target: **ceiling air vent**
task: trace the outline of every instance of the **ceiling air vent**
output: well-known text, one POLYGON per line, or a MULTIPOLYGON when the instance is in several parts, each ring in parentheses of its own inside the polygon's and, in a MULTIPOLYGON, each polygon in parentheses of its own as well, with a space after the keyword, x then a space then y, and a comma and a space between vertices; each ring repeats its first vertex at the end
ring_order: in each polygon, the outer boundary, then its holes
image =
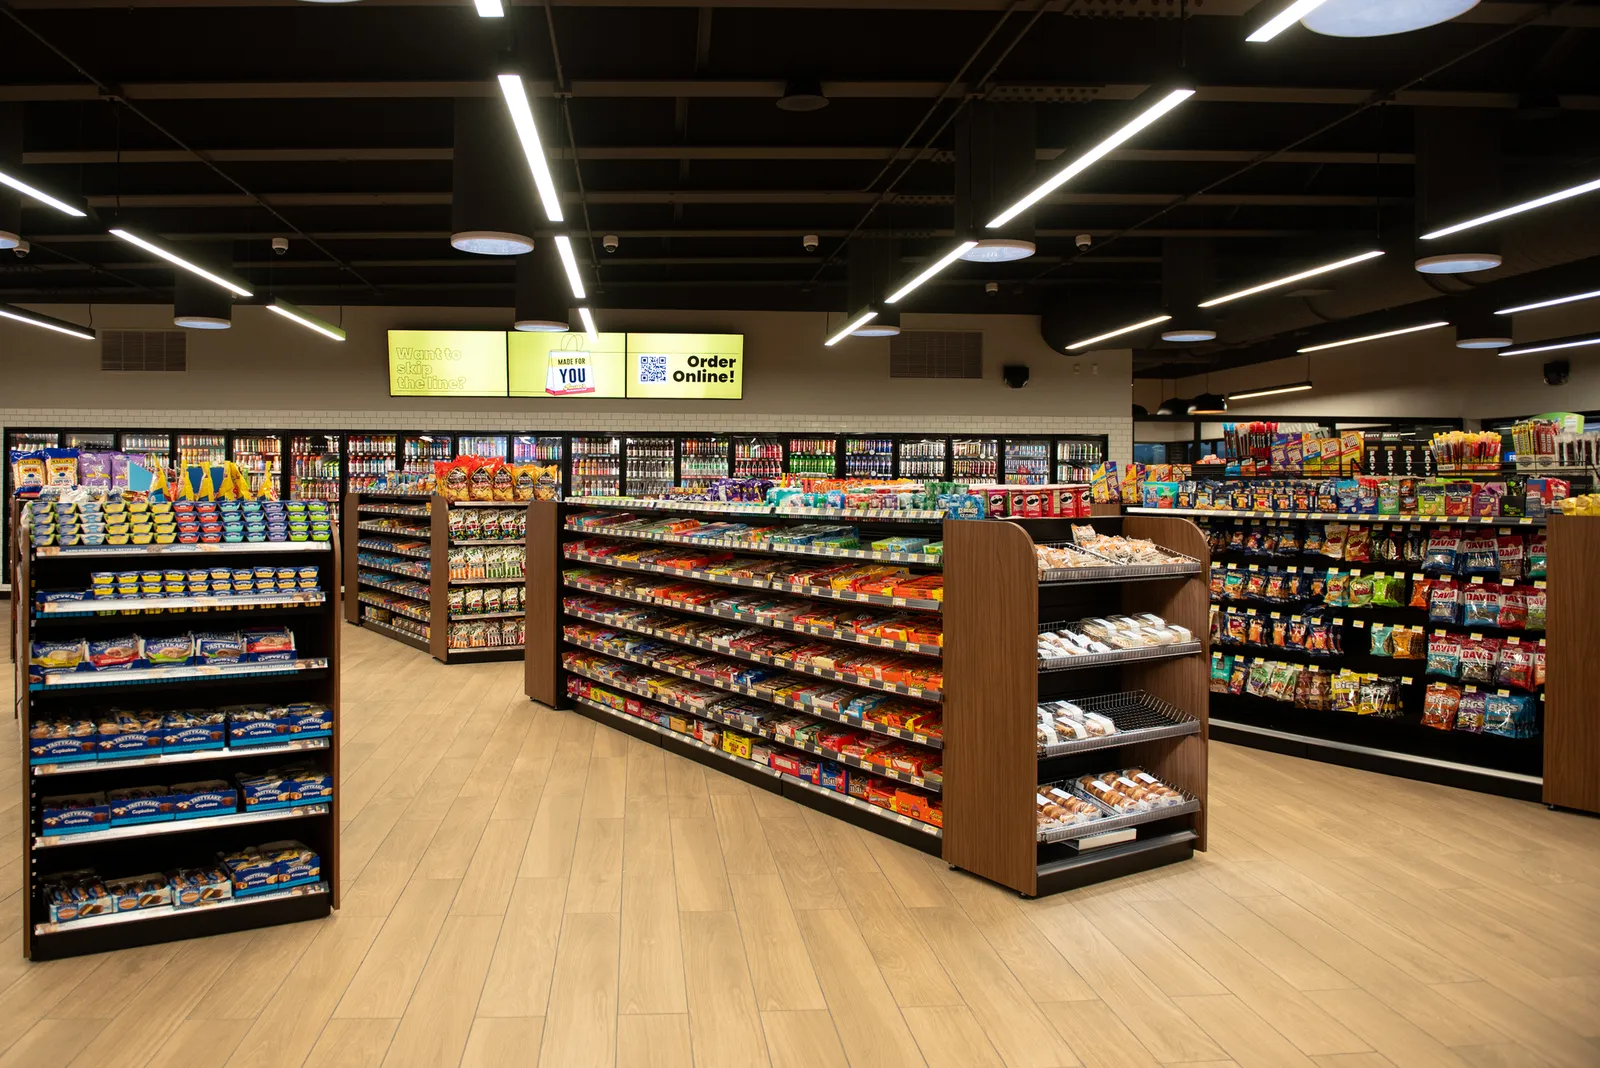
POLYGON ((186 331, 154 331, 108 330, 101 332, 101 370, 112 372, 186 372, 186 331))
POLYGON ((890 339, 890 376, 896 378, 979 379, 983 377, 982 354, 983 332, 943 331, 904 331, 890 339))

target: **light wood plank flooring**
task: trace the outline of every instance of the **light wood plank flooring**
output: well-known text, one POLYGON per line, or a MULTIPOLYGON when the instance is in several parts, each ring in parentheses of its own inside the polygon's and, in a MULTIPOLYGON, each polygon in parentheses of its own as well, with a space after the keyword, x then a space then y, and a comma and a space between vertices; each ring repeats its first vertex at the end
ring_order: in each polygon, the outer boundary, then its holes
POLYGON ((329 920, 30 966, 20 955, 18 747, 6 747, 1 771, 0 1066, 355 1068, 662 1066, 930 1068, 1209 1065, 1376 1068, 1600 1065, 1600 822, 1520 803, 1229 747, 1212 746, 1212 851, 1185 865, 1034 902, 946 869, 943 863, 572 715, 530 704, 521 693, 522 664, 445 667, 402 645, 349 626, 344 629, 344 908, 329 920))

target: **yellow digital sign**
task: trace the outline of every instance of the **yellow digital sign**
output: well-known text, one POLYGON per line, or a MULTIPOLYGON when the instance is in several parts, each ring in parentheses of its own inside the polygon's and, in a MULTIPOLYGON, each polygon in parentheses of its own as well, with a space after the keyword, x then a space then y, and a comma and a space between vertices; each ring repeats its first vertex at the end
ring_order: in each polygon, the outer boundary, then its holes
POLYGON ((688 334, 628 333, 627 338, 627 396, 633 398, 741 399, 743 382, 743 334, 688 334))
POLYGON ((585 333, 512 332, 509 338, 509 395, 513 397, 592 398, 620 398, 625 396, 625 356, 627 335, 622 333, 601 333, 593 340, 585 333))
POLYGON ((469 397, 505 397, 507 393, 507 334, 499 331, 417 330, 390 330, 388 334, 390 396, 469 397))

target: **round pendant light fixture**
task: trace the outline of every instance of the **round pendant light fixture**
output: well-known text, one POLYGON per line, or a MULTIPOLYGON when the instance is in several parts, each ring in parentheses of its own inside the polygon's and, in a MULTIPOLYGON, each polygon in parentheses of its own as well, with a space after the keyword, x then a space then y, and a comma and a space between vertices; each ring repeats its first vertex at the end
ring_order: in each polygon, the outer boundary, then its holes
POLYGON ((562 333, 570 331, 571 318, 551 243, 532 255, 525 256, 515 261, 514 278, 515 312, 513 327, 515 331, 562 333))
POLYGON ((1327 0, 1302 17, 1301 24, 1314 32, 1335 37, 1369 37, 1399 34, 1422 29, 1451 20, 1476 6, 1479 0, 1327 0))
POLYGON ((185 271, 177 271, 174 276, 174 324, 182 328, 201 330, 225 330, 231 327, 232 294, 185 271))
POLYGON ((1508 347, 1514 343, 1511 337, 1477 336, 1473 337, 1458 337, 1456 347, 1460 349, 1475 350, 1490 350, 1508 347))
POLYGON ((1031 257, 1036 254, 1036 245, 1033 241, 1004 238, 979 238, 978 242, 961 255, 961 259, 972 262, 993 263, 1011 262, 1031 257))
POLYGON ((1195 327, 1197 328, 1176 328, 1163 331, 1161 335, 1162 340, 1170 342, 1201 342, 1215 340, 1217 335, 1215 330, 1195 327))
POLYGON ((1463 252, 1422 257, 1415 261, 1415 269, 1421 273, 1434 274, 1462 274, 1492 269, 1501 266, 1503 259, 1499 254, 1483 252, 1463 252))
POLYGON ((899 335, 901 332, 899 308, 874 303, 871 307, 876 310, 876 315, 856 329, 851 331, 851 336, 860 337, 890 337, 899 335))
POLYGON ((1187 414, 1225 414, 1227 410, 1227 402, 1225 396, 1215 393, 1207 392, 1199 395, 1192 401, 1187 410, 1187 414))
POLYGON ((1155 415, 1166 416, 1183 415, 1188 414, 1191 401, 1183 398, 1173 397, 1163 401, 1156 411, 1155 415))
POLYGON ((782 96, 777 100, 776 105, 779 109, 792 112, 808 112, 820 110, 829 106, 830 100, 824 95, 820 81, 813 79, 796 79, 787 82, 782 96))
POLYGON ((532 251, 534 247, 533 237, 508 232, 474 230, 455 233, 450 239, 452 247, 465 252, 491 256, 520 256, 532 251))

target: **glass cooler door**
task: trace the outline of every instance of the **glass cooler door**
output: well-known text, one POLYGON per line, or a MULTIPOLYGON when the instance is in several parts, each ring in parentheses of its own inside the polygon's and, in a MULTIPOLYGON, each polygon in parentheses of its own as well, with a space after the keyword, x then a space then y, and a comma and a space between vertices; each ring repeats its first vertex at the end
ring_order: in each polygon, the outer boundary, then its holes
POLYGON ((505 460, 508 455, 508 435, 500 434, 498 435, 461 435, 457 441, 457 453, 464 456, 468 455, 486 459, 496 459, 505 460))
POLYGON ((726 436, 694 436, 679 438, 680 464, 679 484, 689 488, 699 488, 710 482, 728 477, 730 469, 730 442, 726 436))
POLYGON ((1008 485, 1044 485, 1050 480, 1050 458, 1051 442, 1047 439, 1008 439, 1005 443, 1004 483, 1008 485))
POLYGON ((837 472, 837 457, 838 439, 829 437, 790 438, 787 468, 788 474, 822 478, 833 478, 837 472))
POLYGON ((449 461, 454 457, 452 436, 448 431, 432 434, 420 434, 406 435, 403 441, 402 454, 404 462, 403 472, 420 475, 432 473, 435 461, 449 461))
POLYGON ((249 482, 253 498, 275 500, 279 498, 282 469, 282 438, 276 435, 236 435, 231 444, 232 458, 249 482))
POLYGON ((992 438, 957 438, 952 440, 952 477, 955 482, 976 483, 994 483, 999 478, 998 441, 992 438))
POLYGON ((293 500, 321 500, 329 502, 331 517, 337 524, 341 489, 340 435, 336 433, 312 433, 291 436, 289 440, 289 497, 293 500))
POLYGON ((1090 481, 1092 468, 1104 461, 1104 445, 1098 440, 1062 440, 1056 441, 1056 483, 1086 483, 1090 481))
MULTIPOLYGON (((845 477, 874 478, 892 478, 894 443, 889 437, 862 438, 858 437, 846 437, 844 444, 845 477)), ((941 439, 938 443, 938 455, 941 475, 945 445, 941 439)))
POLYGON ((898 477, 940 481, 948 481, 950 476, 947 456, 948 442, 943 438, 919 438, 903 440, 899 443, 898 477))
POLYGON ((562 437, 556 436, 516 435, 512 440, 513 463, 522 464, 559 465, 562 461, 562 437))
POLYGON ((784 451, 782 439, 772 436, 736 437, 733 442, 733 478, 759 478, 776 479, 783 473, 784 451))
POLYGON ((663 494, 673 486, 674 470, 674 443, 671 437, 628 437, 626 441, 626 456, 625 479, 627 494, 637 496, 653 496, 663 494))
POLYGON ((379 434, 363 433, 350 435, 348 441, 348 475, 347 490, 354 492, 364 491, 371 488, 378 478, 392 474, 396 468, 397 435, 393 434, 379 434))
POLYGON ((606 435, 574 435, 571 440, 571 495, 576 496, 616 496, 620 494, 621 458, 621 442, 618 437, 606 435))

